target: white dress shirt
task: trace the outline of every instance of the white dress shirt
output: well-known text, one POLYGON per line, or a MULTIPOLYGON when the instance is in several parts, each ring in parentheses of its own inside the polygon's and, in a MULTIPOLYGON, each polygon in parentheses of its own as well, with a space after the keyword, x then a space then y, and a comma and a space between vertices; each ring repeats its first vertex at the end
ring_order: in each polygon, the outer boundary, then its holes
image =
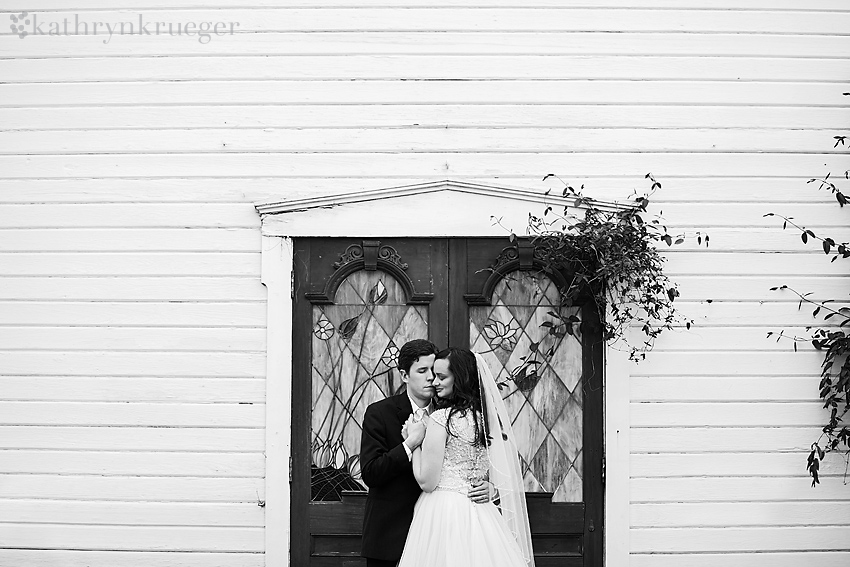
MULTIPOLYGON (((414 423, 421 421, 425 416, 430 414, 433 410, 433 402, 430 400, 428 405, 424 407, 419 407, 415 400, 410 395, 408 391, 407 395, 410 401, 412 408, 415 408, 412 414, 414 423)), ((412 451, 408 446, 406 442, 402 443, 409 461, 412 460, 412 451)))

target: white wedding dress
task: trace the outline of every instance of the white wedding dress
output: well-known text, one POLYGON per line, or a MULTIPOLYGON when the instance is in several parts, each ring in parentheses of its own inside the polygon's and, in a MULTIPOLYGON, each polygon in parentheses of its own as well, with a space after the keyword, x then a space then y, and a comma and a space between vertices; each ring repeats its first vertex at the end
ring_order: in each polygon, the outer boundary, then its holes
MULTIPOLYGON (((451 434, 448 435, 440 479, 434 492, 423 492, 415 505, 414 514, 399 567, 526 567, 527 563, 513 534, 497 506, 492 503, 480 504, 472 502, 467 495, 469 488, 487 478, 489 466, 488 448, 474 445, 475 431, 472 412, 456 413, 451 418, 451 434)), ((445 427, 449 409, 440 409, 431 414, 431 420, 445 427)))

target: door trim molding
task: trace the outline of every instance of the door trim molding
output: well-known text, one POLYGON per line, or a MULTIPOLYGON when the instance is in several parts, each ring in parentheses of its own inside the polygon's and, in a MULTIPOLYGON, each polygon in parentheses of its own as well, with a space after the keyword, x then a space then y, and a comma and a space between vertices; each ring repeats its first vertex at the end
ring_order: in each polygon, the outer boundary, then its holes
MULTIPOLYGON (((540 215, 545 206, 560 208, 567 206, 580 212, 585 206, 574 206, 575 199, 526 189, 483 185, 447 180, 417 185, 254 205, 262 218, 262 234, 272 236, 313 237, 452 237, 507 236, 513 229, 519 235, 524 234, 530 214, 540 215)), ((620 203, 591 200, 599 209, 615 211, 633 207, 633 203, 620 203)))
MULTIPOLYGON (((498 197, 537 204, 569 205, 574 199, 513 186, 489 185, 447 179, 411 185, 373 190, 368 190, 284 201, 273 201, 254 205, 261 215, 298 212, 316 208, 326 208, 349 204, 369 202, 449 190, 459 193, 491 197, 498 197)), ((589 199, 596 207, 613 211, 633 205, 595 199, 589 199)))
POLYGON ((265 502, 265 566, 280 566, 289 564, 290 534, 290 482, 292 407, 292 331, 293 319, 292 280, 294 251, 292 239, 281 237, 262 237, 261 281, 267 289, 266 407, 265 438, 265 492, 263 498, 265 502), (288 344, 291 348, 279 348, 288 344))
POLYGON ((607 567, 627 567, 629 563, 630 537, 630 468, 630 373, 632 365, 625 350, 619 350, 606 345, 604 353, 605 363, 605 371, 603 376, 604 440, 605 476, 604 499, 605 530, 603 548, 604 562, 607 567))
MULTIPOLYGON (((516 228, 526 226, 529 212, 538 213, 541 204, 558 204, 564 199, 526 190, 448 181, 313 199, 255 205, 262 218, 262 265, 261 280, 268 292, 266 393, 265 564, 270 567, 289 564, 290 528, 289 464, 291 454, 292 390, 293 237, 334 236, 365 238, 399 236, 431 238, 505 236, 512 225, 516 228), (492 215, 503 213, 502 223, 494 223, 492 215)), ((631 364, 623 353, 606 346, 604 385, 604 450, 607 474, 604 490, 605 538, 603 549, 605 566, 626 567, 629 562, 629 380, 631 364)))

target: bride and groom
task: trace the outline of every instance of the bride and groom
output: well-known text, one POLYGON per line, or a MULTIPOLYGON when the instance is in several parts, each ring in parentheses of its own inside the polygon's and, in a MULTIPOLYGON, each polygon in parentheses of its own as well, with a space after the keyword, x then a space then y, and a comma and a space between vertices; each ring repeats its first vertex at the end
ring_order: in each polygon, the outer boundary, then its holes
POLYGON ((494 380, 482 356, 465 349, 451 348, 440 351, 427 340, 412 340, 399 350, 398 367, 407 391, 369 405, 364 416, 360 458, 362 477, 369 488, 364 519, 362 554, 369 567, 479 566, 534 567, 530 533, 518 457, 508 415, 494 380))

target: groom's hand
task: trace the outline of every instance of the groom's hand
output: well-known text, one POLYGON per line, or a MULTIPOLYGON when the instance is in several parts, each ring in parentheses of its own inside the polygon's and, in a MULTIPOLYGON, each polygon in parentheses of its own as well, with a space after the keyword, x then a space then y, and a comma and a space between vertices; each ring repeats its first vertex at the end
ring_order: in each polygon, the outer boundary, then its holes
POLYGON ((483 481, 469 489, 468 496, 474 503, 487 503, 497 498, 497 490, 494 485, 487 481, 483 481))

